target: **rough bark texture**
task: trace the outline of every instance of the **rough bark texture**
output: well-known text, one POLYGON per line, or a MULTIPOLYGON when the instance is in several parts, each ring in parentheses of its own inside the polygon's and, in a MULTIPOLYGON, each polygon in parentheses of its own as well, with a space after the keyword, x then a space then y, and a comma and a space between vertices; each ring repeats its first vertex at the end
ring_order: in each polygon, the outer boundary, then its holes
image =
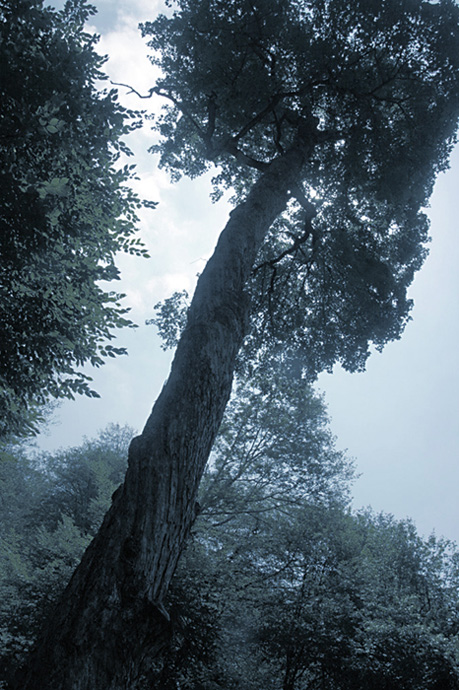
POLYGON ((124 484, 114 495, 112 505, 99 532, 89 547, 62 597, 26 670, 17 681, 17 688, 24 690, 103 690, 135 687, 145 658, 152 658, 168 640, 168 621, 162 603, 194 517, 198 486, 230 394, 235 360, 248 326, 250 306, 244 290, 258 250, 269 227, 285 207, 308 153, 306 144, 294 148, 274 161, 254 186, 246 201, 233 211, 214 252, 199 280, 190 310, 187 326, 178 346, 169 377, 140 436, 133 440, 129 452, 129 465, 124 484))

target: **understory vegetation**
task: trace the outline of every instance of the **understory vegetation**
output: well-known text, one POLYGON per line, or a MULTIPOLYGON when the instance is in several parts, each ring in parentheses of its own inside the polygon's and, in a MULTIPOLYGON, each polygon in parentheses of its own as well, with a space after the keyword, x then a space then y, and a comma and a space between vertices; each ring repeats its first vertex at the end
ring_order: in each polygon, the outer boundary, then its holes
MULTIPOLYGON (((279 374, 240 384, 228 408, 200 489, 199 511, 190 540, 175 575, 164 613, 169 619, 167 644, 161 656, 144 665, 148 670, 133 687, 172 690, 179 688, 265 690, 358 689, 451 690, 459 687, 459 553, 452 543, 435 537, 421 538, 412 522, 368 510, 352 512, 349 505, 349 490, 354 474, 353 463, 335 447, 323 400, 301 381, 279 374)), ((62 592, 88 543, 97 531, 112 495, 124 478, 128 446, 134 431, 112 424, 95 439, 56 453, 32 453, 19 445, 3 446, 0 473, 0 624, 2 688, 26 656, 58 595, 62 592)))

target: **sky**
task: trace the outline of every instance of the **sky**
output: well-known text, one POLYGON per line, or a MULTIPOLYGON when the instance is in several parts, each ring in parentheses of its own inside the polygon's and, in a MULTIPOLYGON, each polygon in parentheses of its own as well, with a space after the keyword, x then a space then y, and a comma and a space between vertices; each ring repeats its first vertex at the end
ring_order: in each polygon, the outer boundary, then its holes
MULTIPOLYGON (((409 291, 415 304, 410 321, 401 339, 386 346, 383 352, 371 355, 365 373, 347 374, 337 366, 332 374, 321 374, 316 388, 324 394, 338 447, 355 459, 359 477, 354 486, 354 508, 371 505, 374 510, 389 512, 400 518, 412 518, 423 536, 433 532, 459 542, 459 374, 458 359, 459 329, 459 239, 457 228, 459 212, 459 147, 452 154, 450 169, 439 177, 427 212, 431 220, 430 254, 409 291)), ((88 370, 100 399, 81 398, 61 403, 47 432, 37 440, 39 448, 48 450, 77 445, 86 437, 92 438, 109 423, 128 424, 140 432, 168 374, 172 354, 162 352, 154 327, 144 324, 153 314, 153 306, 176 290, 186 289, 191 293, 225 223, 230 209, 224 200, 215 206, 209 201, 210 179, 187 180, 171 185, 166 174, 157 167, 157 159, 146 151, 154 139, 148 124, 129 138, 140 179, 136 187, 140 196, 160 202, 156 210, 143 209, 138 230, 151 255, 150 260, 121 256, 118 264, 122 272, 121 290, 127 294, 125 304, 132 307, 131 317, 140 327, 119 333, 119 344, 128 347, 129 355, 111 360, 98 370, 88 370)), ((105 68, 112 80, 129 84, 143 94, 154 84, 155 72, 147 58, 148 50, 137 28, 138 22, 153 19, 163 7, 161 0, 94 0, 99 12, 88 27, 101 35, 98 52, 110 55, 105 68)), ((153 109, 160 104, 151 100, 142 100, 120 88, 120 101, 129 107, 153 109)))

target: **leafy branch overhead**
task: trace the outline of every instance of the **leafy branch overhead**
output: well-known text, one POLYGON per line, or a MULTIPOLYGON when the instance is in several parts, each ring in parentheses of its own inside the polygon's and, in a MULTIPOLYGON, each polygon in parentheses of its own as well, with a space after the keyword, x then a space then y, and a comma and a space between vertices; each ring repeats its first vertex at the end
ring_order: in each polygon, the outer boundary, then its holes
POLYGON ((102 287, 101 282, 119 279, 114 257, 119 250, 141 257, 147 252, 135 234, 138 210, 142 205, 155 206, 152 202, 140 202, 128 183, 134 178, 134 165, 121 165, 121 157, 131 154, 122 138, 141 125, 140 114, 120 107, 115 89, 98 91, 95 82, 105 78, 101 70, 105 60, 95 52, 96 38, 84 32, 84 23, 95 10, 81 0, 67 3, 62 11, 44 8, 41 0, 29 2, 5 1, 0 8, 1 61, 0 186, 2 201, 0 216, 0 320, 3 333, 0 342, 0 433, 31 431, 33 409, 51 397, 72 397, 77 393, 97 395, 90 387, 90 378, 77 371, 86 362, 99 367, 104 357, 124 353, 124 348, 107 346, 115 328, 133 325, 121 303, 123 295, 102 287))
POLYGON ((162 138, 151 150, 160 154, 160 165, 169 170, 173 178, 200 175, 212 165, 219 167, 214 179, 216 199, 225 188, 232 188, 234 201, 244 200, 253 182, 280 157, 302 142, 308 150, 306 163, 291 190, 291 203, 269 232, 259 254, 250 287, 253 299, 251 331, 246 342, 246 352, 252 360, 256 352, 282 350, 284 358, 302 362, 311 376, 339 360, 350 371, 363 368, 372 342, 378 348, 402 333, 412 305, 405 293, 425 257, 429 223, 421 208, 427 205, 436 174, 447 167, 447 157, 455 140, 459 90, 458 23, 457 6, 449 0, 438 2, 375 2, 248 0, 229 3, 177 0, 173 15, 142 24, 143 36, 148 36, 152 62, 161 69, 161 76, 148 94, 165 97, 166 103, 153 125, 162 138))

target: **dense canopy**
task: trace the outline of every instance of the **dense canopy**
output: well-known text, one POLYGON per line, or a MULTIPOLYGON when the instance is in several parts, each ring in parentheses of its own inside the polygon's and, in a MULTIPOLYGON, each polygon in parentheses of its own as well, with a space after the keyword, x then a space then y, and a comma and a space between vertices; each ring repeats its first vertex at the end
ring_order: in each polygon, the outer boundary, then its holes
POLYGON ((153 150, 160 152, 160 163, 175 176, 200 174, 214 162, 220 169, 214 180, 218 190, 229 185, 240 201, 252 183, 276 159, 307 138, 310 156, 291 191, 295 198, 267 236, 252 274, 253 314, 247 352, 278 347, 285 358, 299 359, 312 375, 340 360, 350 371, 363 367, 372 342, 378 347, 401 334, 412 307, 406 291, 426 254, 428 223, 422 208, 427 204, 436 174, 447 166, 447 157, 455 138, 459 93, 459 9, 451 0, 433 3, 419 0, 349 2, 342 0, 261 0, 228 2, 179 0, 170 4, 178 10, 170 17, 163 16, 142 26, 153 50, 152 60, 160 66, 163 74, 152 91, 169 101, 155 124, 163 139, 153 150))
POLYGON ((127 184, 134 171, 118 162, 120 154, 128 151, 120 138, 139 124, 139 118, 118 105, 115 91, 98 91, 103 60, 95 51, 96 38, 84 32, 85 19, 94 11, 82 0, 71 0, 61 12, 44 7, 41 0, 7 0, 0 5, 0 57, 2 65, 0 80, 0 193, 2 201, 0 213, 0 434, 30 430, 34 408, 51 397, 73 396, 74 392, 92 394, 86 376, 75 370, 86 362, 100 366, 104 356, 118 354, 123 350, 107 344, 113 328, 129 324, 117 293, 107 290, 100 281, 111 281, 119 276, 113 259, 117 251, 142 252, 133 235, 139 202, 127 184))

